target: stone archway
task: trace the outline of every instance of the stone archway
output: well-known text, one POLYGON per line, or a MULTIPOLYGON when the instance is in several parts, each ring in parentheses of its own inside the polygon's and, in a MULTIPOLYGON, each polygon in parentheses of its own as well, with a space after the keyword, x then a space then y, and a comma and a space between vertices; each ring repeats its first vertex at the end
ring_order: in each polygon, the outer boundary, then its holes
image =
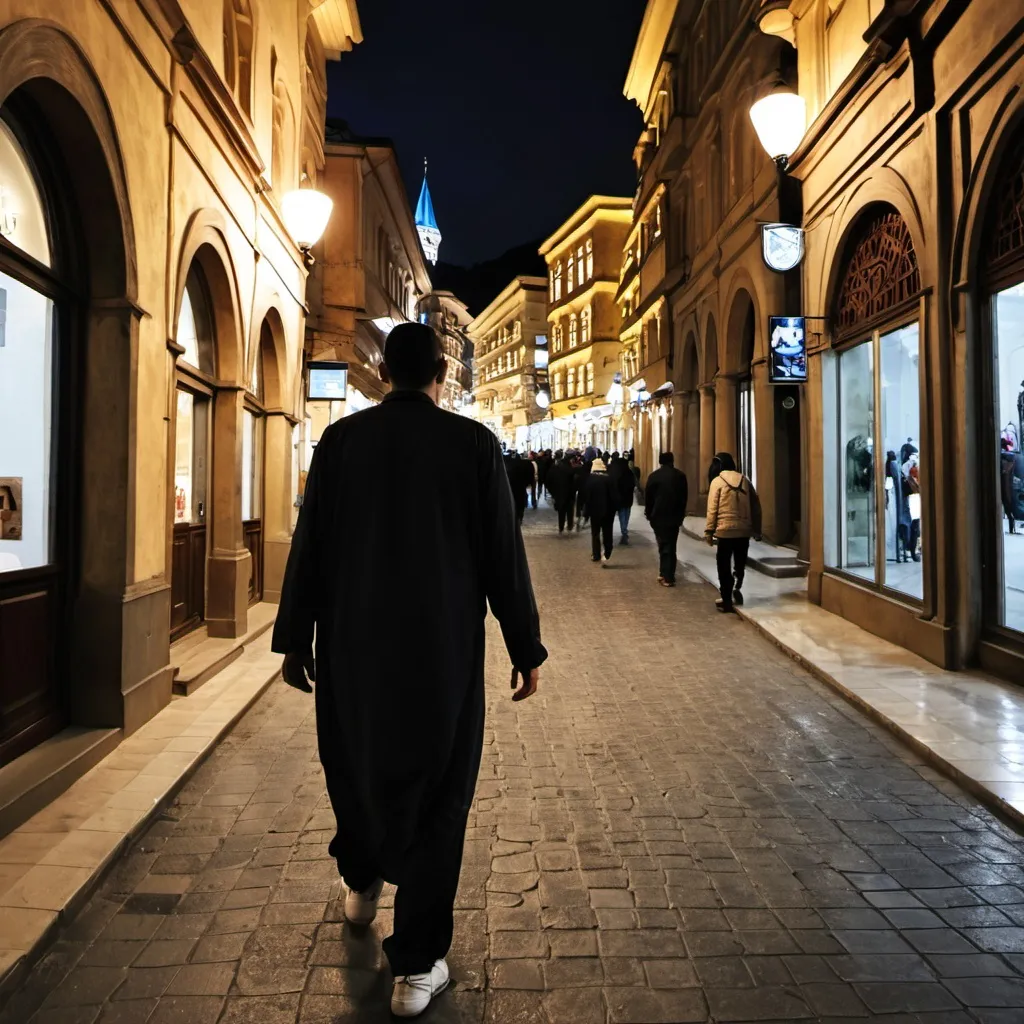
MULTIPOLYGON (((186 281, 192 273, 200 276, 208 296, 213 350, 213 373, 207 375, 179 365, 171 385, 176 391, 186 387, 209 404, 209 473, 207 477, 205 623, 210 636, 235 637, 246 633, 252 560, 245 545, 242 518, 241 458, 244 428, 246 378, 237 279, 223 231, 223 219, 217 211, 202 210, 192 216, 181 247, 177 278, 178 294, 174 324, 174 337, 178 332, 186 281)), ((175 563, 170 550, 174 542, 168 530, 169 566, 175 563)), ((172 439, 177 433, 176 417, 170 431, 172 439)), ((173 465, 168 465, 168 476, 173 475, 173 465)), ((181 349, 172 343, 173 352, 181 349)), ((169 406, 176 411, 176 401, 169 406)))
MULTIPOLYGON (((61 250, 62 274, 70 292, 70 309, 58 336, 70 405, 59 402, 54 435, 58 473, 52 499, 55 534, 62 549, 59 621, 44 662, 76 684, 61 695, 67 723, 133 731, 171 696, 167 646, 130 643, 130 637, 158 632, 167 614, 167 591, 160 583, 135 583, 137 435, 133 402, 141 311, 138 305, 135 231, 117 128, 99 81, 77 43, 51 23, 28 18, 0 30, 0 105, 26 128, 26 140, 46 173, 61 250)), ((45 736, 25 732, 28 747, 45 736)))

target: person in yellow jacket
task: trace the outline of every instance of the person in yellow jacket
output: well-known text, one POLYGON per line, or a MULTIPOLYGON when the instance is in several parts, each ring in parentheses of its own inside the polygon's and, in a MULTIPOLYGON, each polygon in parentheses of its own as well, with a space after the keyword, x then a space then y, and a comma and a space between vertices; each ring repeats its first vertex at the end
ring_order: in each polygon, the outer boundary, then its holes
POLYGON ((748 477, 738 471, 732 454, 720 451, 715 456, 709 469, 709 486, 705 538, 709 545, 718 544, 717 563, 721 597, 715 601, 720 612, 731 612, 734 606, 743 604, 742 586, 751 537, 761 539, 761 506, 756 490, 748 477))

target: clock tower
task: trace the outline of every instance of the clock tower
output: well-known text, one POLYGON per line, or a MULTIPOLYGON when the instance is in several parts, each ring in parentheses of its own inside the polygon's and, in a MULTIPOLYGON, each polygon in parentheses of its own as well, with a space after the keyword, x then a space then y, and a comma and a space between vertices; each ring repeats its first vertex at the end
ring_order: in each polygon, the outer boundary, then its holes
POLYGON ((425 256, 431 264, 436 264, 442 237, 436 221, 430 192, 427 180, 427 162, 425 158, 424 163, 424 175, 415 215, 415 222, 425 256))

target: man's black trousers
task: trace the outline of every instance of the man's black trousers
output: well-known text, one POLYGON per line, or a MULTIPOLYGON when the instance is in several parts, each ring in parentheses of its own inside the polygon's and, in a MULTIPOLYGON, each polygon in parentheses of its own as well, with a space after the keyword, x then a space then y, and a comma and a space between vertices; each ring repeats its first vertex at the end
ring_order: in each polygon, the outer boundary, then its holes
POLYGON ((563 532, 566 527, 571 531, 574 527, 574 519, 575 497, 573 496, 565 500, 558 509, 558 518, 559 532, 563 532))
POLYGON ((652 523, 657 542, 659 557, 659 576, 669 582, 675 582, 677 558, 676 552, 680 526, 675 524, 652 523))
POLYGON ((749 547, 749 538, 719 538, 717 542, 717 563, 721 597, 725 605, 732 607, 732 598, 734 587, 734 571, 735 573, 735 589, 742 587, 749 547))
POLYGON ((604 557, 611 557, 613 545, 613 530, 615 515, 614 510, 603 520, 591 519, 592 545, 592 551, 594 560, 600 559, 602 552, 602 539, 604 557))

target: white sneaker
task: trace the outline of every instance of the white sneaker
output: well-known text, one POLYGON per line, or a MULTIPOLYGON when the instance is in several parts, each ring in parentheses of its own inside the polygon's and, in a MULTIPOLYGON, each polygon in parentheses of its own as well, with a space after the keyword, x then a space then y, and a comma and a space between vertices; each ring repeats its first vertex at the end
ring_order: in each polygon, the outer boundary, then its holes
POLYGON ((444 959, 438 959, 429 973, 395 977, 391 1006, 392 1013, 399 1017, 414 1017, 425 1011, 434 997, 440 993, 448 986, 450 978, 448 967, 444 959))
POLYGON ((602 556, 602 567, 607 568, 609 564, 610 560, 608 556, 602 556))
POLYGON ((374 921, 376 915, 378 902, 384 884, 382 879, 378 879, 367 889, 361 892, 349 889, 345 901, 345 916, 349 923, 360 926, 368 925, 374 921))

